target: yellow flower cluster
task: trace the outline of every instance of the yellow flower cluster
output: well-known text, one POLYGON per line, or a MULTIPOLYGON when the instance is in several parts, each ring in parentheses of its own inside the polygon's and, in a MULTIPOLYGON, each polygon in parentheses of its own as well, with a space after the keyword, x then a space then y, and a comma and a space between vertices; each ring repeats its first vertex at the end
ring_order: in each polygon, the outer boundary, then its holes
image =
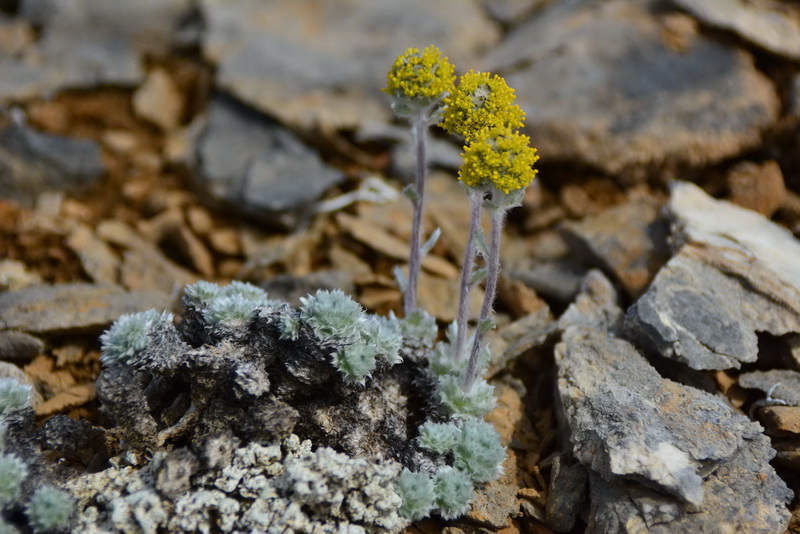
POLYGON ((533 166, 539 158, 536 149, 531 147, 529 137, 501 126, 487 131, 484 137, 467 145, 462 155, 464 160, 459 173, 459 180, 471 187, 478 187, 490 184, 507 194, 512 191, 527 187, 538 172, 533 166))
POLYGON ((442 58, 440 50, 432 44, 421 53, 418 48, 409 48, 405 53, 398 57, 387 76, 387 86, 384 91, 398 98, 433 102, 441 98, 452 90, 455 79, 454 68, 446 57, 442 58))
POLYGON ((503 78, 497 75, 491 77, 489 73, 478 73, 471 71, 462 76, 456 90, 444 100, 446 108, 441 126, 451 133, 463 137, 467 142, 483 137, 489 129, 502 126, 513 130, 522 126, 525 114, 520 107, 513 103, 515 97, 513 89, 508 86, 503 78))

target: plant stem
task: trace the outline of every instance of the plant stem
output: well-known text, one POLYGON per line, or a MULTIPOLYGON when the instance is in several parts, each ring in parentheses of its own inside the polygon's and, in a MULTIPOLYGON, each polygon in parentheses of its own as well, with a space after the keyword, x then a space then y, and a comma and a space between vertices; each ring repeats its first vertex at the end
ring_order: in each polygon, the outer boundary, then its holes
POLYGON ((502 233, 502 229, 507 208, 502 205, 491 210, 491 241, 489 249, 488 268, 484 298, 482 304, 478 326, 471 352, 464 380, 464 390, 469 390, 477 377, 479 371, 478 362, 487 329, 482 326, 490 317, 494 302, 500 269, 500 244, 502 233))
POLYGON ((416 150, 415 194, 412 199, 413 214, 411 235, 408 285, 404 300, 404 307, 405 315, 409 316, 417 307, 417 289, 421 266, 421 228, 426 168, 426 142, 428 109, 418 111, 412 120, 412 126, 415 132, 416 150))
POLYGON ((471 276, 472 278, 476 253, 475 236, 480 226, 483 192, 476 190, 470 192, 469 198, 471 207, 469 231, 461 274, 459 306, 457 316, 457 338, 455 350, 455 356, 456 362, 461 362, 464 356, 463 351, 466 340, 469 294, 472 287, 471 276))

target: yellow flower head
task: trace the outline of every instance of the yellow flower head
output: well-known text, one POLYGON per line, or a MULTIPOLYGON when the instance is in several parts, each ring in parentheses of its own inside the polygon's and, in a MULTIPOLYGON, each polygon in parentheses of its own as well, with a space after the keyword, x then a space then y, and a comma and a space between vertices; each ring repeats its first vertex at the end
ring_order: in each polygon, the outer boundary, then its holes
POLYGON ((446 57, 442 58, 440 50, 431 44, 421 53, 418 48, 410 48, 403 54, 398 57, 387 76, 387 87, 383 90, 399 99, 418 100, 426 104, 432 103, 443 97, 452 90, 455 79, 454 68, 446 57))
POLYGON ((490 130, 484 130, 485 135, 466 146, 462 155, 464 160, 459 172, 459 180, 471 187, 479 187, 492 186, 505 193, 525 188, 531 183, 538 171, 532 167, 539 158, 536 149, 529 146, 530 138, 524 135, 503 127, 496 127, 490 130))
POLYGON ((451 133, 458 135, 469 141, 482 136, 484 131, 496 127, 503 127, 514 129, 521 127, 525 115, 520 107, 513 103, 515 97, 513 89, 508 86, 503 78, 497 75, 490 77, 490 73, 478 73, 471 71, 461 77, 459 84, 455 91, 445 99, 445 108, 442 127, 451 133))

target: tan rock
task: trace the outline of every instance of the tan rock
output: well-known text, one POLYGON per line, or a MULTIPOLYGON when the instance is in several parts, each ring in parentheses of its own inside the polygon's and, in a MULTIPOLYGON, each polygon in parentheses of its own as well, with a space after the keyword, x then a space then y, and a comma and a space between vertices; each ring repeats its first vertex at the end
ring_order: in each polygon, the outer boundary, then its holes
POLYGON ((154 68, 148 75, 145 81, 133 95, 133 106, 137 115, 166 131, 174 130, 180 124, 185 105, 183 95, 167 72, 160 68, 154 68))

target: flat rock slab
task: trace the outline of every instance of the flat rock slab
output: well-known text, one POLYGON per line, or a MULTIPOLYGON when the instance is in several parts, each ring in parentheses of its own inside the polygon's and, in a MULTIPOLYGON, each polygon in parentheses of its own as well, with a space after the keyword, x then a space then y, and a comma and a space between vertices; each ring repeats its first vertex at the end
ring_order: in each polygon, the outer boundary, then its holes
POLYGON ((101 158, 100 146, 94 140, 73 138, 43 133, 21 125, 12 124, 0 131, 0 187, 3 197, 31 206, 43 191, 83 192, 102 177, 105 171, 105 166, 101 158))
MULTIPOLYGON (((527 131, 536 147, 551 160, 579 161, 614 174, 637 168, 682 165, 705 165, 734 155, 760 142, 760 132, 775 122, 781 105, 771 82, 756 69, 749 54, 694 32, 682 37, 680 47, 666 40, 655 0, 584 0, 555 3, 515 30, 485 58, 483 68, 504 73, 526 114, 527 131)), ((633 172, 632 178, 645 175, 633 172)))
POLYGON ((50 334, 76 333, 89 330, 98 330, 106 327, 123 314, 139 312, 152 308, 161 309, 170 309, 173 304, 167 295, 142 291, 133 293, 114 286, 103 286, 81 283, 74 283, 51 286, 33 286, 20 290, 0 293, 0 330, 10 329, 45 335, 50 334))
POLYGON ((739 385, 744 388, 751 389, 758 389, 772 398, 778 400, 784 404, 791 406, 800 406, 800 372, 789 370, 774 369, 769 371, 756 371, 742 374, 739 378, 739 385))
POLYGON ((669 255, 669 250, 667 245, 668 223, 660 214, 661 207, 655 199, 646 197, 633 199, 626 203, 606 210, 595 216, 587 217, 579 221, 566 223, 562 228, 565 239, 569 242, 574 253, 614 276, 622 285, 630 296, 637 297, 643 292, 658 270, 666 261, 669 255))
POLYGON ((741 37, 758 46, 773 53, 795 60, 800 59, 800 9, 790 2, 777 2, 766 0, 672 0, 675 4, 685 9, 704 23, 719 28, 732 31, 741 37))
POLYGON ((410 47, 424 48, 434 42, 462 70, 468 69, 478 51, 494 43, 498 36, 498 29, 486 16, 479 3, 472 0, 449 0, 437 2, 422 0, 360 0, 338 3, 316 0, 283 1, 279 0, 202 0, 201 4, 207 26, 203 41, 203 52, 217 67, 217 84, 247 103, 293 126, 308 129, 317 125, 334 128, 354 128, 367 120, 387 120, 391 115, 388 96, 379 91, 385 85, 386 75, 397 56, 410 47))
POLYGON ((12 54, 0 48, 0 102, 16 101, 45 95, 66 88, 90 88, 100 84, 114 84, 135 85, 144 78, 144 55, 164 56, 181 37, 181 27, 191 18, 192 0, 146 0, 134 2, 99 2, 92 0, 25 0, 20 2, 19 15, 32 27, 38 28, 39 39, 31 46, 25 47, 20 54, 12 54))
POLYGON ((631 344, 609 333, 575 325, 564 332, 562 341, 556 348, 559 392, 575 456, 589 470, 592 502, 589 523, 595 525, 598 532, 638 531, 675 532, 721 531, 711 525, 737 525, 732 531, 782 532, 788 525, 789 515, 786 506, 793 495, 768 462, 775 454, 759 425, 739 414, 718 397, 663 378, 631 344))
POLYGON ((789 231, 774 224, 759 214, 723 201, 714 200, 692 183, 675 183, 669 205, 673 220, 673 243, 679 251, 658 274, 648 290, 628 311, 627 318, 631 333, 652 349, 667 357, 680 361, 695 369, 727 369, 740 367, 742 363, 755 361, 758 356, 758 331, 778 336, 800 331, 800 244, 789 231))
POLYGON ((200 171, 197 186, 215 200, 234 208, 238 211, 266 223, 295 227, 304 214, 310 215, 313 203, 328 189, 343 179, 342 172, 326 166, 317 153, 305 145, 291 132, 255 111, 226 98, 218 97, 211 102, 206 126, 197 144, 197 159, 200 171))

